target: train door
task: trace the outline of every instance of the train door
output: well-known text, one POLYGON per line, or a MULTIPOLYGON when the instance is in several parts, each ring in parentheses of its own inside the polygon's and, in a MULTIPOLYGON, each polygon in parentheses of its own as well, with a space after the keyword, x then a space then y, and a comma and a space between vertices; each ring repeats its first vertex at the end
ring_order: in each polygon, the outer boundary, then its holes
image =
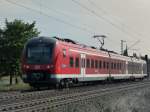
POLYGON ((83 81, 86 73, 86 55, 85 54, 81 54, 81 74, 83 81))

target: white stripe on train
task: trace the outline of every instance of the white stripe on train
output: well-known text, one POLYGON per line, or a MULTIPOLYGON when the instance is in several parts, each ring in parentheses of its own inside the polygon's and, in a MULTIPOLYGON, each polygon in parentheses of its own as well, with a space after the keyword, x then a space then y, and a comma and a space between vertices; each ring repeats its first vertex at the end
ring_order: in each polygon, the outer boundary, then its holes
POLYGON ((50 78, 62 78, 60 79, 65 78, 108 78, 110 76, 114 78, 115 79, 124 79, 125 77, 125 79, 129 78, 133 76, 136 78, 141 78, 147 76, 147 74, 54 74, 50 76, 52 77, 50 78))

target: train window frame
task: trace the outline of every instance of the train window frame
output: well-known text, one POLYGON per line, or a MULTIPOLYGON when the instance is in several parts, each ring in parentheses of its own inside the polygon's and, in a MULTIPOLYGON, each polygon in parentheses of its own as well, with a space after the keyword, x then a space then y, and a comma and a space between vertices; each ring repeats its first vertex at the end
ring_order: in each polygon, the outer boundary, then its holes
POLYGON ((72 69, 74 66, 74 58, 71 56, 69 59, 69 65, 72 69))
POLYGON ((98 69, 98 60, 95 60, 95 68, 98 69))
POLYGON ((78 68, 79 68, 80 64, 79 66, 79 58, 77 56, 75 59, 75 67, 78 68))
POLYGON ((116 63, 114 63, 114 69, 116 69, 116 63))
POLYGON ((102 67, 102 62, 103 61, 99 60, 99 69, 103 68, 102 67))
POLYGON ((111 63, 111 69, 113 69, 113 65, 114 65, 112 61, 111 63))
POLYGON ((103 61, 103 66, 104 70, 106 67, 106 63, 107 62, 103 61))
POLYGON ((86 59, 86 68, 90 68, 90 59, 86 59))
POLYGON ((94 68, 94 61, 95 60, 91 59, 91 68, 94 68))
POLYGON ((120 69, 122 70, 123 63, 120 63, 120 69))
POLYGON ((119 71, 119 63, 117 63, 117 68, 119 71))
POLYGON ((121 71, 121 63, 119 63, 119 68, 121 71))
POLYGON ((106 62, 106 68, 109 69, 109 62, 106 62))

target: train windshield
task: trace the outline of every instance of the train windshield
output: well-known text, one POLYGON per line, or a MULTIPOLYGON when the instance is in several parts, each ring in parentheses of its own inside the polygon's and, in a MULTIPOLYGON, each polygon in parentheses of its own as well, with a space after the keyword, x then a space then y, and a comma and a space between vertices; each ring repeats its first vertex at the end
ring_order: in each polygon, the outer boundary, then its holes
POLYGON ((27 49, 27 63, 30 64, 49 64, 51 61, 53 47, 49 45, 50 46, 40 45, 36 45, 34 46, 29 46, 27 49))

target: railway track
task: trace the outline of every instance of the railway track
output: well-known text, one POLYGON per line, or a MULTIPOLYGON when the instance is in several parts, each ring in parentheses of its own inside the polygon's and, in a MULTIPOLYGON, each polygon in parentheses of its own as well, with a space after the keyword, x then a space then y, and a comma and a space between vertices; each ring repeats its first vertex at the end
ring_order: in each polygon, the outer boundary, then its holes
POLYGON ((107 85, 98 85, 92 86, 94 85, 81 87, 76 87, 69 89, 69 92, 67 89, 59 90, 52 90, 36 91, 28 92, 20 93, 18 92, 10 94, 12 93, 6 93, 6 94, 4 93, 0 95, 0 106, 4 104, 11 104, 13 102, 21 102, 22 100, 26 101, 27 99, 27 101, 31 99, 38 99, 45 98, 49 97, 56 96, 63 94, 69 94, 77 92, 88 91, 92 90, 93 88, 93 90, 97 88, 105 88, 109 86, 113 86, 109 84, 105 84, 107 85))
POLYGON ((0 99, 4 97, 5 96, 10 96, 15 95, 19 93, 18 91, 12 91, 14 92, 10 91, 12 92, 0 92, 0 99))
POLYGON ((110 84, 104 84, 94 85, 78 87, 74 87, 69 89, 69 92, 68 89, 58 90, 51 90, 37 91, 27 92, 21 93, 17 92, 10 94, 12 93, 8 93, 1 95, 0 96, 0 106, 6 104, 12 104, 12 102, 18 103, 24 101, 28 101, 32 99, 33 100, 45 98, 59 96, 63 94, 71 94, 87 91, 91 91, 96 89, 99 88, 104 89, 102 88, 107 88, 115 86, 119 86, 119 84, 124 85, 126 85, 132 83, 139 83, 137 82, 123 82, 125 83, 120 83, 114 84, 116 83, 110 84))
POLYGON ((127 85, 122 84, 122 85, 104 88, 101 88, 93 90, 94 89, 80 92, 76 92, 73 94, 70 93, 52 97, 47 98, 35 99, 28 101, 27 100, 17 103, 15 103, 3 105, 0 106, 0 112, 2 111, 7 112, 20 112, 26 111, 30 112, 43 111, 41 112, 46 111, 51 110, 51 109, 60 107, 71 103, 83 100, 85 100, 89 99, 103 95, 112 93, 117 92, 129 90, 138 88, 142 88, 150 85, 150 82, 148 81, 144 82, 140 82, 134 83, 127 85))

